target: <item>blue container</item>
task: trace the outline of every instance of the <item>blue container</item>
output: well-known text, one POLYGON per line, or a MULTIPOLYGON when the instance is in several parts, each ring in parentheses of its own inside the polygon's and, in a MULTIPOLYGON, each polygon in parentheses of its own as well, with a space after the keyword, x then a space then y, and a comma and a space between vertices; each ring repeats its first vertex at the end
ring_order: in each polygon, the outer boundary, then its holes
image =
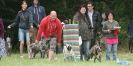
POLYGON ((118 63, 116 64, 128 65, 129 63, 129 62, 124 60, 120 60, 116 62, 118 63))

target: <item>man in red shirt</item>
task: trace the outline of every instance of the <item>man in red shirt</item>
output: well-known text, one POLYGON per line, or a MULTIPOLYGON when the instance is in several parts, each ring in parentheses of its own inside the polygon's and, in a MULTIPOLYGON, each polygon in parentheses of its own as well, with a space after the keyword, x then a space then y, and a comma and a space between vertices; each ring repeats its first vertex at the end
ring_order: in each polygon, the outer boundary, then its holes
POLYGON ((48 40, 49 42, 49 46, 48 55, 48 59, 51 60, 54 58, 54 52, 56 48, 56 46, 57 44, 59 48, 61 44, 61 40, 62 28, 61 21, 57 18, 57 14, 56 11, 52 11, 51 11, 49 16, 48 14, 48 16, 43 18, 40 24, 38 32, 36 39, 35 43, 36 42, 37 44, 39 40, 40 42, 40 38, 43 34, 44 40, 44 41, 46 44, 48 40))

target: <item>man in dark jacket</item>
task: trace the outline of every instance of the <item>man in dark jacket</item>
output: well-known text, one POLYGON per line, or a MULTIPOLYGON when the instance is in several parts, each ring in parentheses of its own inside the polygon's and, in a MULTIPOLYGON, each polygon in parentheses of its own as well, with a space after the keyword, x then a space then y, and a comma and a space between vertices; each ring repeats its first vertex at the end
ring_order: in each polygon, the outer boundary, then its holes
POLYGON ((44 7, 39 5, 39 0, 33 0, 33 5, 28 8, 28 9, 32 14, 34 22, 33 23, 34 27, 34 31, 30 34, 32 34, 31 37, 32 39, 33 37, 33 41, 31 41, 32 43, 35 39, 35 37, 37 33, 37 28, 38 28, 40 23, 42 19, 42 18, 46 16, 45 9, 44 7))
POLYGON ((90 45, 87 47, 90 48, 95 44, 96 38, 96 34, 99 33, 102 27, 101 23, 102 19, 100 13, 99 12, 94 10, 94 4, 92 2, 88 2, 87 5, 87 9, 86 14, 87 20, 89 24, 89 28, 91 31, 92 36, 89 38, 91 38, 90 45))

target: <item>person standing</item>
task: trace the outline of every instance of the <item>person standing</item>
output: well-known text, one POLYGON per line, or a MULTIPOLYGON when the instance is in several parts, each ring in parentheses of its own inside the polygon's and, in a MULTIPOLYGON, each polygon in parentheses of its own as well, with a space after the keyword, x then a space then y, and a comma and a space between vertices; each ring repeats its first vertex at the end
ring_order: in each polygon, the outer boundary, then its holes
MULTIPOLYGON (((101 22, 102 22, 102 18, 99 12, 94 10, 94 6, 93 2, 90 2, 90 0, 87 4, 87 9, 86 14, 87 20, 89 24, 89 28, 87 29, 91 30, 90 34, 91 32, 91 38, 90 36, 91 41, 89 43, 88 48, 90 48, 96 44, 95 40, 96 42, 96 35, 101 32, 102 27, 101 22)), ((88 57, 88 59, 89 59, 89 58, 88 57)))
POLYGON ((37 28, 39 28, 39 25, 42 19, 42 18, 46 16, 45 9, 43 6, 40 6, 39 1, 40 0, 33 0, 33 5, 28 8, 28 9, 31 13, 33 17, 34 22, 33 23, 33 31, 31 33, 31 39, 32 37, 31 43, 32 41, 32 44, 35 39, 35 37, 37 33, 37 28))
POLYGON ((118 22, 114 20, 114 16, 112 12, 110 11, 106 14, 107 18, 107 21, 104 22, 102 32, 103 30, 105 38, 106 50, 106 60, 111 60, 110 56, 112 52, 113 60, 115 60, 117 59, 117 49, 118 43, 118 39, 119 27, 120 29, 118 22))
POLYGON ((49 13, 51 14, 43 18, 40 24, 36 39, 36 41, 35 41, 38 45, 39 48, 39 44, 38 44, 43 33, 44 41, 45 45, 47 42, 49 42, 48 45, 48 57, 49 61, 53 60, 55 55, 54 56, 56 49, 56 45, 57 45, 59 49, 61 45, 61 41, 62 29, 61 21, 57 18, 57 14, 56 11, 52 11, 49 13))
POLYGON ((25 0, 23 1, 22 1, 21 5, 21 9, 18 13, 15 19, 15 22, 8 26, 8 28, 15 27, 13 26, 18 25, 19 26, 18 37, 19 35, 20 47, 20 57, 23 58, 23 54, 24 42, 26 36, 27 49, 29 58, 31 58, 30 51, 30 47, 29 49, 30 43, 30 38, 29 33, 29 29, 33 29, 32 21, 33 23, 33 21, 31 13, 27 10, 27 2, 25 0))
POLYGON ((86 11, 86 8, 84 4, 82 5, 81 5, 77 13, 74 15, 73 20, 74 23, 79 24, 79 37, 80 35, 82 39, 82 43, 80 47, 81 60, 87 60, 88 53, 89 49, 89 45, 88 47, 90 40, 90 35, 91 37, 90 33, 91 35, 89 28, 88 30, 89 26, 89 23, 88 25, 87 19, 85 15, 86 11))
POLYGON ((1 58, 1 57, 5 57, 7 55, 6 50, 4 37, 4 27, 2 18, 0 16, 0 60, 1 58))
POLYGON ((133 41, 132 43, 133 37, 133 15, 132 18, 131 18, 129 23, 128 24, 128 30, 129 42, 129 52, 133 53, 133 41))

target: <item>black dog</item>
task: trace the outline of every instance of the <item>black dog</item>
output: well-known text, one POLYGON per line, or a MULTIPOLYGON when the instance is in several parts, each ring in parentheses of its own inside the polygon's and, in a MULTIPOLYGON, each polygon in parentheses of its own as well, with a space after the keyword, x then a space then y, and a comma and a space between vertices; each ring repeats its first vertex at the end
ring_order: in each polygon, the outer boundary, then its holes
POLYGON ((47 53, 47 48, 45 44, 44 45, 43 41, 41 41, 39 42, 39 46, 38 48, 36 43, 32 43, 30 46, 31 50, 31 57, 34 58, 35 58, 36 54, 40 52, 41 56, 41 58, 44 58, 46 53, 47 53))
POLYGON ((100 46, 98 45, 94 45, 90 50, 89 54, 89 58, 91 58, 91 60, 94 56, 94 63, 97 59, 100 63, 101 61, 102 51, 100 46))
POLYGON ((5 41, 6 45, 5 43, 7 54, 9 57, 11 54, 12 47, 11 43, 11 39, 12 38, 8 37, 6 39, 6 43, 5 41))

